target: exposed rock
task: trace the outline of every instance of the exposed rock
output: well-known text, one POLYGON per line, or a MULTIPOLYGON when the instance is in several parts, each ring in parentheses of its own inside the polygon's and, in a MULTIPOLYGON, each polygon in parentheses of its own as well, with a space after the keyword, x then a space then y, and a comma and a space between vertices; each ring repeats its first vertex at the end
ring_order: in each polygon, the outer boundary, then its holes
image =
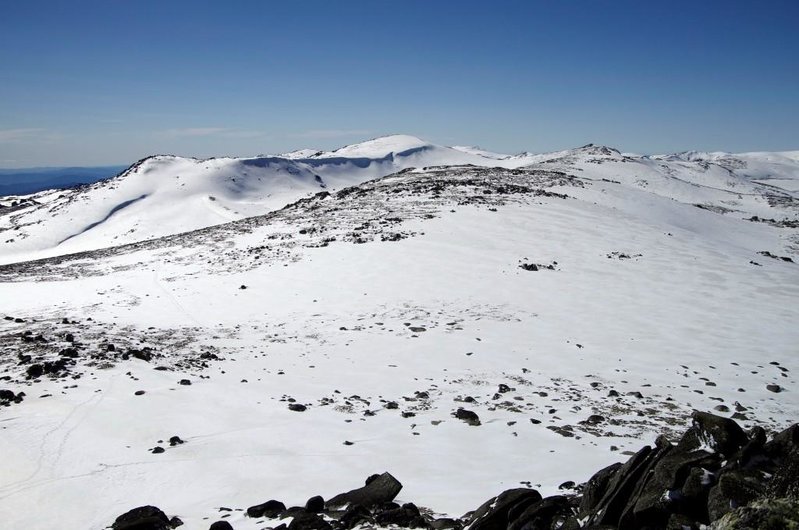
POLYGON ((472 426, 480 426, 481 424, 479 417, 475 412, 462 408, 458 408, 453 414, 454 417, 463 421, 472 426))
POLYGON ((371 514, 366 508, 358 504, 351 504, 346 510, 339 519, 339 523, 346 529, 350 529, 363 523, 372 523, 373 521, 371 514))
POLYGON ((228 522, 223 520, 212 523, 211 526, 210 524, 209 530, 234 530, 233 526, 228 522))
POLYGON ((758 472, 739 470, 732 470, 721 475, 717 484, 710 491, 708 499, 708 512, 710 521, 715 521, 732 510, 752 502, 765 492, 765 488, 762 482, 762 475, 758 472))
POLYGON ((314 496, 307 500, 305 507, 305 510, 310 513, 319 513, 325 510, 325 502, 322 496, 314 496))
POLYGON ((33 364, 28 367, 26 371, 28 379, 36 379, 40 377, 44 374, 44 368, 41 364, 33 364))
POLYGON ((289 530, 332 530, 332 526, 320 516, 316 514, 303 511, 294 516, 288 527, 289 530))
POLYGON ((568 497, 559 495, 545 498, 530 505, 520 513, 518 508, 513 508, 509 514, 509 523, 508 530, 537 529, 546 529, 563 528, 566 521, 573 516, 571 501, 568 497))
MULTIPOLYGON (((575 530, 582 528, 628 530, 697 530, 710 527, 718 529, 739 528, 775 529, 794 528, 799 522, 796 500, 799 496, 799 424, 777 434, 768 442, 766 430, 755 426, 747 435, 733 420, 698 412, 693 415, 693 424, 675 446, 661 435, 652 447, 646 446, 623 463, 614 464, 599 471, 585 485, 576 485, 571 481, 561 484, 564 494, 542 499, 538 491, 522 488, 508 490, 489 500, 463 519, 471 530, 575 530)), ((304 506, 287 509, 279 501, 269 501, 246 510, 249 517, 292 517, 291 525, 280 530, 349 530, 357 526, 444 529, 461 529, 462 522, 451 519, 434 519, 411 503, 400 505, 393 501, 403 486, 389 473, 369 476, 364 487, 336 496, 325 503, 321 496, 313 497, 304 506), (331 517, 338 520, 329 521, 319 515, 324 510, 331 517)), ((166 516, 155 507, 141 507, 119 517, 112 530, 156 530, 169 528, 166 516)))
POLYGON ((270 500, 261 504, 249 507, 246 514, 250 517, 263 517, 274 518, 276 517, 286 510, 286 506, 282 502, 275 500, 270 500))
POLYGON ((114 530, 168 530, 171 528, 169 519, 163 511, 154 506, 147 505, 133 509, 118 517, 110 527, 114 530))
POLYGON ((353 505, 357 504, 367 508, 382 504, 393 500, 402 488, 402 484, 394 477, 390 473, 386 472, 370 481, 363 487, 340 494, 328 500, 326 504, 329 507, 341 507, 347 505, 353 505))
POLYGON ((543 498, 535 489, 517 488, 506 491, 487 501, 476 510, 469 521, 469 530, 507 530, 510 523, 509 514, 512 510, 520 512, 543 498))
POLYGON ((377 524, 385 526, 390 525, 394 525, 406 528, 427 528, 429 525, 422 516, 418 508, 413 503, 407 503, 399 507, 394 507, 378 512, 375 516, 375 520, 377 524))
POLYGON ((703 412, 695 411, 692 415, 693 422, 692 426, 685 434, 679 443, 680 451, 692 451, 696 450, 715 451, 728 457, 734 454, 749 441, 747 435, 734 420, 703 412))
POLYGON ((600 501, 605 495, 611 480, 622 465, 621 463, 615 463, 594 474, 585 485, 579 511, 581 515, 585 516, 593 512, 600 501))
POLYGON ((783 530, 799 528, 799 501, 795 498, 780 498, 776 499, 765 499, 754 502, 747 506, 736 508, 711 525, 712 530, 783 530))

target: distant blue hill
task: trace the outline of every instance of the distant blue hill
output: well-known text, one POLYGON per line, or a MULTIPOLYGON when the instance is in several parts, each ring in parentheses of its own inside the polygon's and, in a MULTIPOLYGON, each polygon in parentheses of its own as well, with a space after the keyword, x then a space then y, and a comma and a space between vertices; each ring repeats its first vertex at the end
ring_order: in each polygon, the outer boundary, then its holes
POLYGON ((102 167, 66 167, 46 168, 0 169, 0 196, 29 194, 48 189, 61 189, 68 188, 83 184, 93 183, 116 175, 125 170, 129 166, 104 166, 102 167))

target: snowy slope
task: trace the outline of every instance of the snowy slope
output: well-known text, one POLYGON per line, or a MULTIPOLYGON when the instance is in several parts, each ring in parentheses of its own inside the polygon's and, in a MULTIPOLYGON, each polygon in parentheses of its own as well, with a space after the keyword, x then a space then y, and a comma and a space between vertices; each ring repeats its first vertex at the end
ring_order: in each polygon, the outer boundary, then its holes
POLYGON ((752 165, 729 172, 714 162, 634 158, 606 148, 587 148, 553 155, 533 167, 509 170, 464 166, 402 172, 330 194, 322 193, 277 212, 134 245, 39 262, 0 266, 0 296, 5 314, 24 321, 0 320, 0 369, 7 378, 0 385, 28 395, 0 414, 0 519, 10 528, 102 528, 130 507, 151 503, 183 518, 188 528, 204 528, 228 506, 236 530, 278 525, 248 518, 239 510, 273 497, 298 506, 313 494, 328 497, 356 486, 372 473, 390 471, 406 485, 399 496, 457 516, 502 490, 528 483, 551 495, 564 480, 581 480, 662 432, 683 431, 692 408, 740 416, 744 427, 758 422, 776 430, 796 421, 799 327, 799 228, 778 221, 797 219, 798 200, 789 189, 758 184, 766 176, 794 182, 785 167, 749 175, 752 165), (29 363, 55 358, 72 343, 78 356, 62 376, 25 379, 29 363), (478 413, 482 425, 473 427, 451 416, 459 406, 478 413), (153 347, 149 361, 123 353, 153 347), (177 434, 187 443, 170 448, 167 439, 177 434), (290 411, 291 402, 307 405, 306 412, 290 411), (594 413, 606 418, 598 424, 585 421, 594 413), (769 392, 767 384, 780 384, 784 392, 769 392), (26 365, 17 354, 34 356, 26 365))
MULTIPOLYGON (((427 143, 415 137, 398 135, 371 140, 329 152, 302 150, 278 156, 247 159, 222 158, 202 160, 168 156, 154 156, 139 162, 117 178, 53 196, 49 191, 31 198, 43 204, 8 214, 0 210, 0 263, 50 256, 119 245, 202 228, 273 211, 310 193, 354 184, 412 167, 460 164, 497 165, 493 159, 427 143)), ((511 166, 523 165, 523 161, 514 161, 511 166)))
POLYGON ((156 156, 141 161, 116 178, 54 195, 34 196, 42 205, 1 217, 4 259, 12 259, 27 252, 52 250, 51 254, 60 254, 110 246, 197 229, 277 209, 306 193, 322 190, 326 184, 318 175, 285 159, 274 158, 197 160, 170 156, 156 156))
POLYGON ((393 154, 398 154, 412 150, 428 147, 430 144, 419 138, 408 135, 388 135, 390 136, 381 137, 359 143, 346 146, 330 152, 325 152, 315 155, 319 158, 328 158, 332 157, 349 158, 361 158, 378 159, 393 154))

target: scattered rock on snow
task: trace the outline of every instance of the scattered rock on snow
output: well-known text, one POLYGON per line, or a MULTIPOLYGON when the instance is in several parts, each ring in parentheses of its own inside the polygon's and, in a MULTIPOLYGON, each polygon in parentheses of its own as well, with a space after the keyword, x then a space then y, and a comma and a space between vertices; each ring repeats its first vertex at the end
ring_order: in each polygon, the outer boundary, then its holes
POLYGON ((480 426, 481 424, 479 417, 475 412, 462 408, 458 408, 452 415, 456 418, 461 420, 472 426, 480 426))
POLYGON ((261 504, 249 507, 247 510, 247 516, 255 518, 260 517, 275 518, 277 517, 286 510, 286 506, 282 502, 275 500, 270 500, 261 504))

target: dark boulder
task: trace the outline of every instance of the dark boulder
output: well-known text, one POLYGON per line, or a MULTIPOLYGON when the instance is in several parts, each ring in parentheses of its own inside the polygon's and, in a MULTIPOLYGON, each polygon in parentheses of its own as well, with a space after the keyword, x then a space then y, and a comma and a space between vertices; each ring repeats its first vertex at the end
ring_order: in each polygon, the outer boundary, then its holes
POLYGON ((0 392, 0 405, 9 405, 12 403, 21 403, 25 395, 24 391, 17 394, 10 390, 2 389, 0 392))
POLYGON ((28 379, 35 379, 41 377, 44 373, 44 368, 41 364, 33 364, 28 367, 26 371, 28 379))
POLYGON ((261 504, 249 507, 246 514, 250 517, 262 517, 275 518, 277 517, 286 510, 286 506, 282 502, 275 500, 270 500, 261 504))
POLYGON ((659 439, 657 449, 646 446, 633 456, 614 473, 609 482, 604 495, 596 505, 588 520, 588 524, 603 525, 613 525, 623 529, 632 528, 631 512, 640 492, 644 477, 648 476, 657 462, 671 447, 659 439))
POLYGON ((718 482, 710 491, 708 497, 708 513, 710 521, 713 522, 732 510, 746 505, 765 493, 765 487, 761 473, 756 471, 732 470, 720 475, 718 482))
POLYGON ((65 348, 60 351, 59 355, 63 357, 73 358, 73 359, 78 357, 79 355, 78 351, 74 348, 68 347, 70 348, 65 348))
POLYGON ((118 517, 110 527, 114 530, 168 530, 171 528, 170 521, 166 514, 161 510, 154 506, 147 505, 133 509, 118 517))
POLYGON ((209 530, 234 530, 232 526, 229 522, 222 520, 215 522, 210 525, 209 530))
POLYGON ((475 412, 462 408, 458 408, 453 414, 454 417, 463 421, 472 426, 480 426, 481 424, 479 417, 475 412))
POLYGON ((153 358, 153 354, 149 348, 145 348, 141 350, 135 349, 130 349, 127 351, 128 355, 146 362, 150 362, 153 358))
POLYGON ((312 513, 319 513, 325 510, 325 502, 322 496, 315 496, 307 500, 305 507, 305 511, 312 513))
POLYGON ((519 513, 513 513, 520 511, 515 507, 509 514, 509 521, 508 530, 547 530, 561 528, 573 515, 571 500, 565 496, 559 495, 545 498, 534 503, 519 513))
POLYGON ((402 484, 394 477, 390 473, 386 472, 368 482, 365 486, 345 493, 339 494, 327 501, 327 507, 341 507, 347 505, 351 505, 358 504, 364 507, 369 508, 391 501, 395 498, 402 488, 402 484))
POLYGON ((653 467, 639 491, 637 498, 631 506, 631 516, 640 526, 659 526, 667 522, 670 513, 679 513, 704 516, 708 488, 701 487, 702 476, 701 469, 717 469, 719 465, 718 456, 701 451, 686 452, 677 448, 669 448, 653 467), (686 483, 695 469, 696 473, 690 484, 686 483), (685 495, 684 486, 687 486, 690 495, 685 495))
POLYGON ((542 499, 541 495, 535 489, 518 488, 506 491, 487 501, 476 510, 469 521, 469 530, 507 530, 509 523, 509 514, 512 510, 520 515, 526 508, 542 499))
POLYGON ((375 518, 376 523, 382 526, 394 525, 405 528, 427 528, 430 526, 421 515, 418 507, 411 503, 407 503, 399 507, 394 507, 376 513, 375 518))
POLYGON ((358 525, 365 523, 374 523, 370 511, 358 504, 353 504, 348 507, 339 519, 339 523, 346 529, 350 529, 358 525))
POLYGON ((332 526, 319 515, 302 511, 295 515, 288 527, 289 530, 332 530, 332 526))
POLYGON ((768 490, 769 494, 775 497, 790 497, 799 498, 799 468, 799 450, 794 449, 783 457, 782 456, 780 464, 768 485, 768 490))
POLYGON ((463 528, 463 523, 457 519, 447 518, 441 518, 430 521, 429 526, 434 530, 459 530, 463 528))
POLYGON ((684 435, 678 445, 679 450, 685 452, 703 450, 709 452, 717 452, 725 457, 731 457, 749 441, 747 435, 734 420, 695 410, 692 416, 692 426, 684 435))
POLYGON ((616 472, 622 467, 622 463, 614 463, 593 475, 585 485, 583 489, 583 495, 581 501, 579 513, 584 516, 593 512, 599 502, 605 495, 610 482, 616 472))
POLYGON ((795 424, 777 434, 771 440, 764 444, 764 452, 773 459, 778 460, 788 455, 794 450, 799 450, 799 424, 795 424))

